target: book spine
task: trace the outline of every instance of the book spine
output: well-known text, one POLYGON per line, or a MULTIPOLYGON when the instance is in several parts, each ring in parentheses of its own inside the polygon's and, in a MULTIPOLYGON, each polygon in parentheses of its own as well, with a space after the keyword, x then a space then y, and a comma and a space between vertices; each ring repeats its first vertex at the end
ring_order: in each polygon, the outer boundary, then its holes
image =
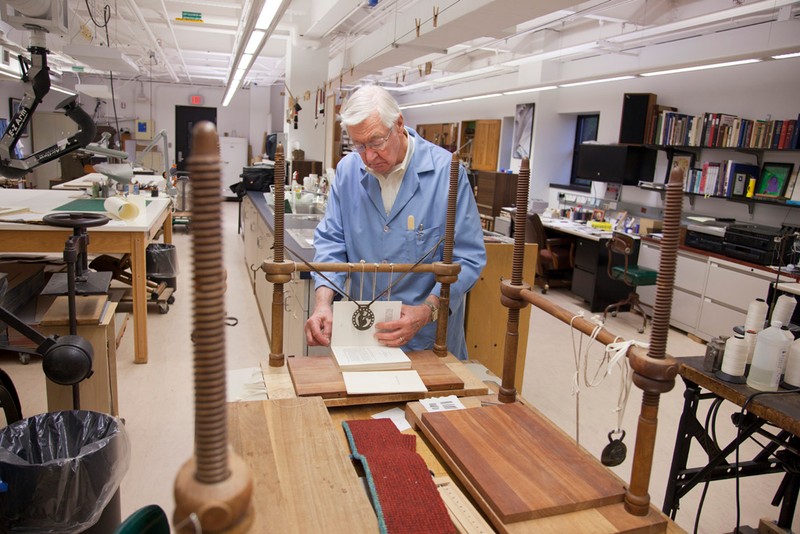
POLYGON ((795 128, 790 146, 791 149, 796 149, 800 148, 800 115, 799 113, 795 123, 795 128))

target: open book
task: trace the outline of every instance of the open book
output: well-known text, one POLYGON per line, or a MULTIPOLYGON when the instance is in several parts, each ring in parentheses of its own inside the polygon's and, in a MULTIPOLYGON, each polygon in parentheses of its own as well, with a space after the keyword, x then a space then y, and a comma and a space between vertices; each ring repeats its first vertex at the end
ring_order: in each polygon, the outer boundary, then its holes
POLYGON ((411 361, 400 348, 388 347, 379 344, 374 336, 376 332, 375 324, 400 318, 401 301, 377 301, 369 306, 375 317, 373 325, 365 330, 358 330, 353 323, 353 315, 357 308, 356 301, 343 301, 333 303, 333 323, 331 345, 331 350, 340 370, 345 371, 386 370, 411 369, 411 361))

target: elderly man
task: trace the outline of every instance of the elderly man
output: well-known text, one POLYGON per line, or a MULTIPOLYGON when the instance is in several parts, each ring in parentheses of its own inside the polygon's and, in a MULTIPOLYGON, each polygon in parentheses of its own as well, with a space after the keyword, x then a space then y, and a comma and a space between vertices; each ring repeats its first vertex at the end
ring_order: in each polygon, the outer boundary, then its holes
MULTIPOLYGON (((404 120, 398 105, 389 93, 377 86, 367 86, 355 91, 341 109, 341 120, 351 140, 352 152, 340 161, 331 190, 325 216, 315 231, 316 262, 366 262, 365 272, 353 271, 350 288, 359 288, 352 297, 369 301, 395 282, 390 291, 392 300, 402 300, 401 318, 376 324, 378 343, 388 346, 414 350, 432 349, 436 330, 435 322, 441 313, 449 313, 447 344, 450 352, 463 360, 467 357, 464 329, 465 296, 480 275, 486 260, 479 215, 464 169, 460 168, 453 261, 462 265, 458 281, 450 287, 450 310, 439 310, 440 285, 434 281, 434 274, 410 274, 397 284, 400 275, 370 273, 368 265, 379 263, 415 263, 444 236, 445 228, 451 154, 419 136, 414 130, 404 127, 404 120)), ((309 346, 330 344, 334 290, 329 282, 315 273, 316 305, 304 328, 309 346)), ((344 287, 345 274, 325 273, 340 288, 344 287)), ((441 260, 443 247, 439 246, 427 262, 441 260)))

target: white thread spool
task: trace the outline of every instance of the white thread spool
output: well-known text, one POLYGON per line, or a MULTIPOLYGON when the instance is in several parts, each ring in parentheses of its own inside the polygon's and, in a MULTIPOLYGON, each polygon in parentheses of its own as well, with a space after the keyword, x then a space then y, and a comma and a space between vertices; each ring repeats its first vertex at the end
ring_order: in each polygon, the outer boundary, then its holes
POLYGON ((728 339, 725 346, 725 350, 723 360, 721 367, 721 371, 731 376, 742 376, 744 375, 748 357, 748 344, 742 335, 736 334, 735 336, 728 339))
POLYGON ((772 315, 772 320, 779 321, 784 325, 789 325, 796 306, 796 301, 793 295, 781 295, 777 300, 772 315))
POLYGON ((758 298, 751 302, 749 306, 744 327, 745 331, 752 330, 757 333, 763 329, 768 311, 768 306, 764 299, 758 298))
POLYGON ((795 387, 800 387, 800 339, 799 339, 792 342, 787 359, 786 369, 784 377, 784 382, 795 387))

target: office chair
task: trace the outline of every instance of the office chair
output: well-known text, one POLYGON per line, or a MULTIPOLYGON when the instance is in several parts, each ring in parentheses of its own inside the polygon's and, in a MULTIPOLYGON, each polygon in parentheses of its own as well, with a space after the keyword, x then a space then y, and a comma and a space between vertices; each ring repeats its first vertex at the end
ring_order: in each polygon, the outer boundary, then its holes
POLYGON ((574 262, 575 240, 568 238, 549 238, 538 214, 528 214, 528 242, 536 243, 538 247, 535 284, 542 287, 542 294, 546 294, 551 284, 567 287, 571 287, 571 278, 574 262))
POLYGON ((603 319, 605 319, 609 311, 613 309, 612 317, 616 317, 618 309, 629 304, 631 311, 635 311, 643 316, 643 325, 637 332, 644 333, 647 322, 647 317, 640 303, 636 288, 639 286, 656 285, 657 271, 636 265, 631 265, 630 258, 635 249, 635 238, 623 233, 614 232, 611 239, 605 244, 609 251, 607 270, 609 278, 613 280, 621 281, 633 289, 630 294, 623 300, 605 307, 603 319), (622 255, 624 259, 623 266, 613 265, 615 255, 622 255))
POLYGON ((157 505, 148 505, 132 513, 115 531, 114 534, 170 534, 170 523, 163 509, 157 505))

